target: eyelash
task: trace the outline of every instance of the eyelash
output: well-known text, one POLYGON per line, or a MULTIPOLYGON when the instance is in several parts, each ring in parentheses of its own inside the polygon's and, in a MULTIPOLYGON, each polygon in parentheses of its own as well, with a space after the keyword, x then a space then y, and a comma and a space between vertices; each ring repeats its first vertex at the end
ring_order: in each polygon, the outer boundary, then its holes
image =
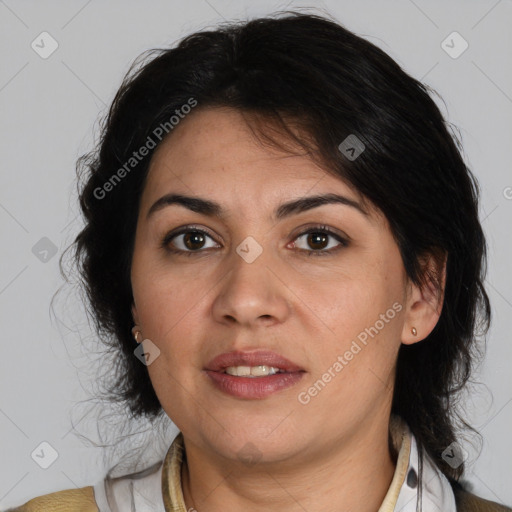
MULTIPOLYGON (((348 241, 324 225, 318 225, 308 229, 298 234, 294 240, 298 239, 302 236, 314 233, 322 233, 331 236, 341 243, 341 245, 333 249, 325 250, 314 250, 298 249, 299 252, 302 252, 309 256, 323 256, 332 254, 348 246, 348 241)), ((190 251, 191 250, 186 251, 179 249, 174 249, 169 247, 170 242, 177 236, 191 232, 196 232, 214 239, 208 232, 193 226, 185 226, 185 227, 176 232, 171 232, 165 235, 161 242, 161 247, 170 253, 190 256, 204 252, 204 250, 190 251)))

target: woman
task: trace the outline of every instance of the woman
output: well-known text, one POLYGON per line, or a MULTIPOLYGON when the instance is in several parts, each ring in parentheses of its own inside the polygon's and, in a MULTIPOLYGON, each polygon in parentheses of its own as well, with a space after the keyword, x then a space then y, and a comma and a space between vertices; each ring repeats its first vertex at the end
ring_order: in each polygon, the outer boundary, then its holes
POLYGON ((156 418, 163 410, 180 430, 163 460, 146 471, 36 498, 15 510, 145 511, 292 510, 425 511, 512 510, 466 492, 458 481, 464 473, 464 458, 456 437, 455 397, 470 375, 477 323, 490 321, 489 301, 484 288, 485 240, 478 218, 477 186, 426 87, 409 76, 384 52, 327 18, 293 13, 228 26, 188 36, 175 48, 161 52, 127 77, 111 106, 97 153, 85 161, 89 172, 79 200, 87 223, 76 239, 76 255, 98 328, 117 344, 121 362, 116 391, 134 415, 156 418))

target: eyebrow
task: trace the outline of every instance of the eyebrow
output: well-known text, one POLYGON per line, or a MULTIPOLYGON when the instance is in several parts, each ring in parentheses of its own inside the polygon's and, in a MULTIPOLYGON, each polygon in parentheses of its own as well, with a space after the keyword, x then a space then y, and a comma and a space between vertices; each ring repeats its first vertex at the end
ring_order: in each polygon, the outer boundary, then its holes
MULTIPOLYGON (((279 220, 327 204, 340 204, 351 207, 355 209, 365 216, 369 215, 360 203, 342 195, 331 193, 317 195, 301 198, 284 203, 277 207, 274 213, 274 219, 279 220)), ((170 205, 180 205, 194 212, 208 216, 213 216, 224 218, 226 213, 222 206, 216 202, 198 197, 187 196, 180 194, 169 193, 163 196, 156 201, 150 208, 146 216, 146 220, 156 212, 170 205)))

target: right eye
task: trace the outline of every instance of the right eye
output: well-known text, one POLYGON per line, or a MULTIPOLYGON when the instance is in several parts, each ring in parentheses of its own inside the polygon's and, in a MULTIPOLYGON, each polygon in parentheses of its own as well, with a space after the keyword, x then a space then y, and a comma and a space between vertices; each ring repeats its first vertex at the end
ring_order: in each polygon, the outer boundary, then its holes
MULTIPOLYGON (((203 252, 205 242, 206 238, 210 238, 213 242, 213 239, 209 233, 201 229, 190 226, 187 226, 176 231, 173 231, 165 235, 161 243, 162 247, 172 253, 191 255, 195 253, 203 252)), ((216 247, 214 246, 205 248, 208 248, 216 247)))

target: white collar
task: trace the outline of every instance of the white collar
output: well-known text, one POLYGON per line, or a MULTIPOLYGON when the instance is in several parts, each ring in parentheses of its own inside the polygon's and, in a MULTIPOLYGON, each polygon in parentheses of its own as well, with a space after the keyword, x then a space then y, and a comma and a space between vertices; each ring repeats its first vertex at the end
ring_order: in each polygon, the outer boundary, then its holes
MULTIPOLYGON (((402 440, 394 477, 387 494, 378 512, 416 512, 416 505, 419 491, 418 478, 419 454, 416 439, 408 426, 403 420, 399 420, 402 433, 402 440)), ((455 497, 449 481, 424 450, 423 460, 421 508, 422 512, 456 512, 456 506, 455 497)))

